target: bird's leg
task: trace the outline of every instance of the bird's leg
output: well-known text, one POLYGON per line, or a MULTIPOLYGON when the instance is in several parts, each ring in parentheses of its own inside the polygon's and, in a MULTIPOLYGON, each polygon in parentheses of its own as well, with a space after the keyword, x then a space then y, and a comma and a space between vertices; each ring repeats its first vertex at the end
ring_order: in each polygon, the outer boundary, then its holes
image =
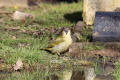
POLYGON ((60 58, 60 54, 57 50, 57 54, 59 60, 60 58))
POLYGON ((57 52, 57 55, 60 56, 60 54, 61 53, 57 52))

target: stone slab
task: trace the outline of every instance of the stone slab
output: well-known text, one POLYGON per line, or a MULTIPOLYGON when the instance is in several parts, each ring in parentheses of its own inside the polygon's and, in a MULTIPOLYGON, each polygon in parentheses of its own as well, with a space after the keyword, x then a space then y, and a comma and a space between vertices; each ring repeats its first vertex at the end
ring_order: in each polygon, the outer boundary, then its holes
POLYGON ((93 41, 97 41, 108 42, 120 42, 120 12, 96 12, 95 23, 94 24, 93 37, 93 41))
POLYGON ((96 11, 113 11, 118 7, 120 7, 120 0, 84 0, 83 3, 83 18, 84 22, 88 25, 93 25, 94 23, 95 15, 96 11))

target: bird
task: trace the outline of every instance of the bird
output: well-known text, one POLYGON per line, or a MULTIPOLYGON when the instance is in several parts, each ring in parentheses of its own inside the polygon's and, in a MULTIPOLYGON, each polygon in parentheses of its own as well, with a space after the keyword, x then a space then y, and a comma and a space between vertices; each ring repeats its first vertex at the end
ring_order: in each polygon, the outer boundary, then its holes
POLYGON ((48 47, 40 49, 43 50, 48 51, 54 54, 55 54, 59 55, 64 52, 69 48, 72 43, 71 32, 71 30, 70 30, 66 28, 66 30, 65 28, 62 32, 62 34, 63 35, 59 36, 48 45, 48 47))

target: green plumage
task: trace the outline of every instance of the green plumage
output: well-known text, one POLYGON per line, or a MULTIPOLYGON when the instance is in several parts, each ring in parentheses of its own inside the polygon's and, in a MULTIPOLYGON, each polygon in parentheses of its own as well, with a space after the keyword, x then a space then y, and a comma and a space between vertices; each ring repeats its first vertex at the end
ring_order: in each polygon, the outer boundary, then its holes
POLYGON ((56 40, 52 42, 48 45, 48 48, 51 48, 63 42, 64 42, 63 38, 62 38, 58 40, 56 40))
POLYGON ((42 50, 50 51, 50 52, 59 54, 64 51, 67 50, 72 43, 72 39, 70 33, 71 35, 70 31, 70 29, 68 33, 65 33, 63 30, 62 36, 57 37, 56 40, 52 41, 48 46, 49 47, 41 49, 42 50))

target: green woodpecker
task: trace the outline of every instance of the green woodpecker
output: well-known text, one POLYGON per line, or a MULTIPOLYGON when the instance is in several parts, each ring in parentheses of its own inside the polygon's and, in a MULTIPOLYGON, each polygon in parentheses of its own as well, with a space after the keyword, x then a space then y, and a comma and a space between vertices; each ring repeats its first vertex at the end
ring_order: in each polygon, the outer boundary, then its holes
POLYGON ((48 46, 47 48, 43 48, 42 50, 50 51, 51 52, 55 54, 55 53, 59 55, 61 55, 59 54, 65 51, 69 48, 72 43, 71 32, 70 30, 67 30, 67 32, 65 31, 63 31, 61 36, 57 37, 56 40, 52 41, 48 46))

